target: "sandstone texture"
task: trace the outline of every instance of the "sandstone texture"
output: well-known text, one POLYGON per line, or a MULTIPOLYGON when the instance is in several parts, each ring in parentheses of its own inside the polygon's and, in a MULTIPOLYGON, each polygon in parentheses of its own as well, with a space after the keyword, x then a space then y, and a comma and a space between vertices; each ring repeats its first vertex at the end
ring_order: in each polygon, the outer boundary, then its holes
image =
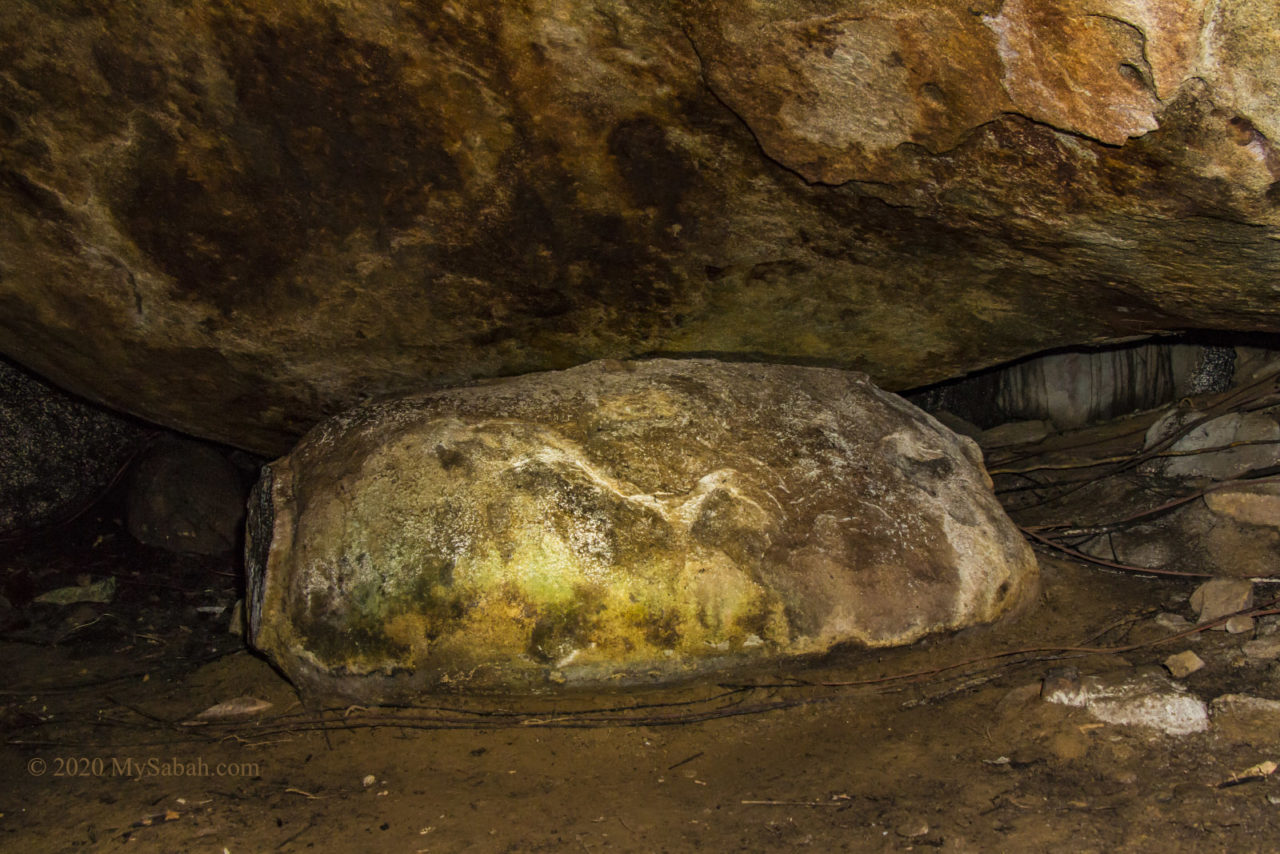
POLYGON ((995 501, 976 446, 859 374, 829 369, 721 363, 709 360, 606 362, 371 404, 320 424, 290 455, 269 465, 251 500, 248 550, 250 639, 307 693, 378 702, 436 688, 509 689, 676 678, 707 669, 826 652, 844 643, 874 647, 909 643, 931 633, 991 622, 1035 594, 1038 576, 1033 554, 995 501))
POLYGON ((445 2, 221 0, 57 3, 14 0, 0 5, 0 352, 79 393, 184 432, 275 454, 320 420, 369 398, 614 358, 694 354, 861 369, 887 388, 911 388, 1050 347, 1121 340, 1188 327, 1280 332, 1280 154, 1280 8, 1270 0, 786 0, 445 2))

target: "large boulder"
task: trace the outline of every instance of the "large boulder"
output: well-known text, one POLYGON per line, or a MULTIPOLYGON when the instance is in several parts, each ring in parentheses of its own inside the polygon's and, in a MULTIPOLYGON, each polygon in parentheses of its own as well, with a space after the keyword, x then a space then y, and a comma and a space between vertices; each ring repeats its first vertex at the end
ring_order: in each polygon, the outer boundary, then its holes
POLYGON ((1189 328, 1280 331, 1280 205, 1279 6, 1271 0, 699 0, 490 0, 418 4, 384 0, 282 4, 269 0, 50 3, 7 0, 0 16, 0 350, 77 392, 186 432, 274 455, 322 418, 374 396, 575 365, 595 358, 699 354, 857 368, 890 389, 915 387, 1042 349, 1189 328))
POLYGON ((248 524, 249 618, 252 641, 307 693, 379 702, 442 686, 505 689, 678 677, 705 669, 828 651, 841 644, 885 647, 996 619, 1029 598, 1038 581, 1034 556, 995 500, 976 446, 858 373, 816 368, 658 360, 628 363, 606 362, 368 405, 320 424, 288 456, 269 465, 256 490, 248 524))

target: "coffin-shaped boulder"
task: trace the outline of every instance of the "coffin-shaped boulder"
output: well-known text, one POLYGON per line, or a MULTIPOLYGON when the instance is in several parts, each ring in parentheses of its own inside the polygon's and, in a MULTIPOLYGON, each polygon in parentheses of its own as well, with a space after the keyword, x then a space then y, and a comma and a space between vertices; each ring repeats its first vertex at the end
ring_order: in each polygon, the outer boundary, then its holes
POLYGON ((1035 558, 995 499, 975 445, 857 373, 828 369, 694 360, 603 362, 367 405, 318 425, 289 455, 267 467, 251 502, 248 542, 249 614, 251 641, 310 695, 380 702, 447 687, 525 691, 549 685, 666 679, 763 660, 825 652, 840 644, 889 646, 999 618, 1038 588, 1035 558))

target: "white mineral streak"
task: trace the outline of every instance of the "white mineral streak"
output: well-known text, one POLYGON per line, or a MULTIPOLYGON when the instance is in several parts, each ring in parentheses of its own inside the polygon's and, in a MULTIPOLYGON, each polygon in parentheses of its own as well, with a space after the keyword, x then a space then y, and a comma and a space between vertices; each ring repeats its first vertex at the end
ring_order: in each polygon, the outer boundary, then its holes
POLYGON ((664 510, 664 515, 669 521, 678 522, 686 527, 692 525, 700 515, 702 506, 708 496, 717 490, 723 490, 732 496, 738 504, 750 506, 757 515, 757 522, 761 524, 769 518, 769 514, 754 500, 743 494, 735 484, 735 480, 739 478, 738 472, 730 469, 720 469, 700 478, 694 488, 682 502, 677 499, 669 500, 667 505, 672 510, 664 510))
POLYGON ((1154 672, 1106 676, 1087 676, 1072 684, 1044 696, 1046 701, 1085 709, 1097 719, 1106 723, 1154 728, 1171 735, 1184 735, 1205 731, 1209 725, 1208 710, 1202 701, 1186 693, 1185 688, 1154 672))
POLYGON ((513 470, 520 471, 535 461, 553 466, 557 464, 577 470, 598 486, 625 501, 629 501, 658 512, 666 516, 667 512, 666 505, 651 495, 629 491, 615 479, 584 460, 581 451, 573 451, 560 446, 542 448, 518 458, 512 463, 513 470))

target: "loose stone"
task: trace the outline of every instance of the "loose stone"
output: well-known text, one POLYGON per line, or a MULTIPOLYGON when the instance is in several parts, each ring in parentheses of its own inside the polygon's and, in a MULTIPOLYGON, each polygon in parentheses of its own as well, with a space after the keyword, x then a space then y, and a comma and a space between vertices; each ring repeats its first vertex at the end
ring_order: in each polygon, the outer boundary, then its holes
POLYGON ((1181 679, 1203 668, 1206 663, 1193 651, 1187 650, 1168 657, 1164 663, 1172 676, 1176 679, 1181 679))
POLYGON ((1197 614, 1199 623, 1204 624, 1253 606, 1253 586, 1250 581, 1238 579, 1224 579, 1218 578, 1204 583, 1193 592, 1190 599, 1190 605, 1197 614))

